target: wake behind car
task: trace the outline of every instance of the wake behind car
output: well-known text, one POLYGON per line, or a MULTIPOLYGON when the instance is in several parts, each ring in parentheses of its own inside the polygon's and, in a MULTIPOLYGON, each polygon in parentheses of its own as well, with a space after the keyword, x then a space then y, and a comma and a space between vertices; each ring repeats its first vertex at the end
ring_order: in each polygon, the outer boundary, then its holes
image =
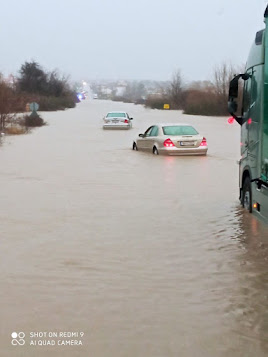
POLYGON ((143 150, 151 152, 156 155, 160 154, 177 155, 206 155, 208 148, 206 138, 199 134, 196 129, 188 124, 168 124, 159 124, 151 126, 146 130, 144 134, 139 134, 138 138, 135 139, 133 143, 133 150, 143 150))
POLYGON ((110 112, 102 119, 104 120, 103 129, 128 129, 132 128, 132 122, 133 118, 130 118, 127 112, 121 112, 117 111, 119 112, 110 112))

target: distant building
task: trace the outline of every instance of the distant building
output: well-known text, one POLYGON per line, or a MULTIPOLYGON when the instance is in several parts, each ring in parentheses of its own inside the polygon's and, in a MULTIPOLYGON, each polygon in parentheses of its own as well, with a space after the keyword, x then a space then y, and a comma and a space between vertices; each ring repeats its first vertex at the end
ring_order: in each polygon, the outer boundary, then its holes
POLYGON ((118 85, 115 89, 115 95, 119 97, 123 96, 126 90, 126 85, 123 85, 122 84, 118 85))
POLYGON ((108 87, 103 85, 101 88, 101 93, 107 96, 111 95, 112 91, 113 90, 108 87))

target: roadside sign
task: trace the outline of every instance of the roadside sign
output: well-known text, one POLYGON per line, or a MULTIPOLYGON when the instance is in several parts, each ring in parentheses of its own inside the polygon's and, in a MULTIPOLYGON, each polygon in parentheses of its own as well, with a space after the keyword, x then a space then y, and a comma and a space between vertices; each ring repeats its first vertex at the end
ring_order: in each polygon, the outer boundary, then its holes
POLYGON ((30 107, 29 105, 31 111, 37 111, 39 108, 39 104, 35 102, 30 103, 30 107))
POLYGON ((170 109, 170 105, 168 104, 164 104, 163 108, 166 109, 170 109))

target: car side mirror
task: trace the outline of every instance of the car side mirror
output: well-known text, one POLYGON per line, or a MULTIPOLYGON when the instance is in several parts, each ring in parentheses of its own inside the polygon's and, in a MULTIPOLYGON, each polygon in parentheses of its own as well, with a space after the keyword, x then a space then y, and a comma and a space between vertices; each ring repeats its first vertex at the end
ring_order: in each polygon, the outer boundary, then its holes
POLYGON ((133 118, 129 118, 129 120, 133 120, 133 118))
POLYGON ((139 134, 139 137, 144 137, 144 134, 139 134))

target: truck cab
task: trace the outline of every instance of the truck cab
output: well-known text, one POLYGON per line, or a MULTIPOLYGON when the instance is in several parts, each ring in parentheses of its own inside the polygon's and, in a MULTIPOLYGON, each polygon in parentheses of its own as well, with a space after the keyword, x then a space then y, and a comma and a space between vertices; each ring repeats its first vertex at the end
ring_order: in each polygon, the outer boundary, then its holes
POLYGON ((257 32, 247 60, 246 68, 244 73, 236 75, 230 83, 229 90, 228 108, 230 113, 241 127, 241 158, 239 164, 239 175, 240 199, 243 206, 250 212, 252 212, 268 222, 268 25, 268 5, 265 14, 265 29, 257 32), (240 116, 237 115, 239 86, 241 82, 240 79, 244 80, 242 92, 242 103, 240 116))

